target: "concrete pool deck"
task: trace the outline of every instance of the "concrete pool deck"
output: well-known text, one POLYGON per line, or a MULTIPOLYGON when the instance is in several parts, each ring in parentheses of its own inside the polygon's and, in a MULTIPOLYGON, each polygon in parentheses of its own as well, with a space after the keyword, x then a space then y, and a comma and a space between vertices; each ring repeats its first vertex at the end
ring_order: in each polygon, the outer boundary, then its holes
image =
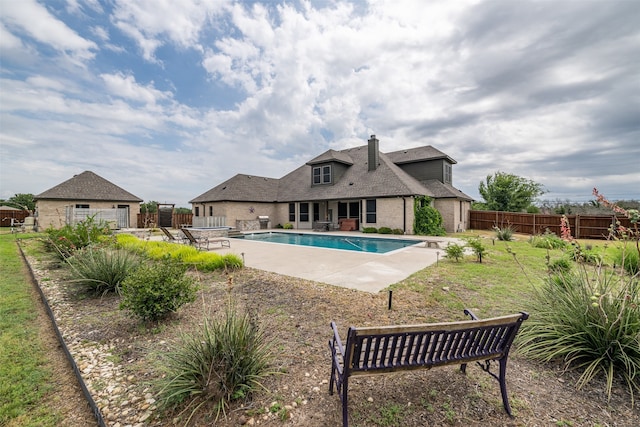
MULTIPOLYGON (((371 235, 355 232, 331 232, 330 235, 339 235, 365 237, 396 238, 416 240, 417 246, 411 246, 384 254, 369 253, 265 242, 230 238, 231 248, 212 248, 211 252, 222 253, 233 253, 244 257, 245 266, 280 274, 373 293, 377 293, 383 289, 406 278, 412 274, 427 267, 443 257, 445 250, 425 246, 425 240, 438 240, 442 249, 449 242, 455 242, 459 239, 444 237, 371 235)), ((295 230, 296 233, 317 234, 311 231, 295 230)), ((280 230, 260 230, 284 232, 280 230)), ((320 235, 327 233, 316 233, 320 235)))

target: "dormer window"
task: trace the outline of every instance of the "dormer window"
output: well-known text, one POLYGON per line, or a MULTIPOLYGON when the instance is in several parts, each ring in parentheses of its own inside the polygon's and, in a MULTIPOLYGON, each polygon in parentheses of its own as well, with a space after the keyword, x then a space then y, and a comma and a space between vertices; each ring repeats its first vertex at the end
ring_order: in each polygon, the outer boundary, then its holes
POLYGON ((313 181, 312 181, 314 185, 327 184, 331 184, 331 168, 330 164, 325 166, 317 167, 313 167, 313 181))
POLYGON ((443 173, 444 177, 444 183, 451 184, 452 182, 452 165, 448 163, 444 163, 444 169, 443 173))

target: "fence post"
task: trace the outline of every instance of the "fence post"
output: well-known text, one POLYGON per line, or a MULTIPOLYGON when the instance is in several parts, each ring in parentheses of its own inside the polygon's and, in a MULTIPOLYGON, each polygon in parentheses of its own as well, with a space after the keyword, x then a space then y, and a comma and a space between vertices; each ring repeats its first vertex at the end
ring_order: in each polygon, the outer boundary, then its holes
POLYGON ((580 215, 578 214, 576 214, 576 222, 575 226, 576 230, 576 238, 580 238, 581 233, 580 230, 580 215))

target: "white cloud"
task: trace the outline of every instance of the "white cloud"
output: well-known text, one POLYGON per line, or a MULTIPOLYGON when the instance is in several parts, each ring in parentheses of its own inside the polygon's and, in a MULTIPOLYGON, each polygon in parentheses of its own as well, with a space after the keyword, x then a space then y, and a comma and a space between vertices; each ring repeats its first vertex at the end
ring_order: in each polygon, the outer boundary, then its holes
POLYGON ((18 28, 40 43, 47 44, 60 52, 71 55, 74 59, 82 61, 91 60, 94 56, 94 51, 97 47, 95 43, 80 36, 63 22, 52 16, 45 7, 33 0, 23 0, 19 2, 3 2, 3 12, 0 17, 7 26, 18 28))
POLYGON ((121 73, 115 74, 101 74, 100 76, 103 80, 110 94, 130 100, 147 104, 154 104, 160 101, 173 98, 171 92, 165 92, 155 89, 152 84, 145 86, 138 84, 135 80, 134 76, 121 73))
POLYGON ((116 0, 112 20, 117 27, 130 37, 134 39, 142 51, 145 59, 151 62, 157 62, 155 55, 156 49, 168 41, 184 49, 188 48, 202 50, 199 41, 199 35, 203 27, 213 14, 225 7, 225 2, 170 0, 142 0, 134 2, 127 0, 116 0))

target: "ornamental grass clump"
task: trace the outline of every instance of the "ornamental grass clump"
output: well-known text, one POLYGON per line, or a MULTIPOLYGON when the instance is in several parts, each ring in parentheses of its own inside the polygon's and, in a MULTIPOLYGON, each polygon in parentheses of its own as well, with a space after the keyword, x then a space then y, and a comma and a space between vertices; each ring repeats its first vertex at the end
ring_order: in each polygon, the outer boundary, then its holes
POLYGON ((509 225, 506 226, 502 227, 500 227, 494 226, 493 228, 497 239, 501 241, 511 241, 513 237, 514 231, 513 227, 509 225))
POLYGON ((89 246, 82 249, 75 251, 72 257, 68 258, 67 262, 71 268, 73 280, 95 294, 103 294, 111 292, 119 293, 121 283, 140 265, 140 259, 136 254, 124 249, 115 249, 107 247, 89 246))
POLYGON ((626 382, 633 402, 634 392, 640 391, 640 292, 638 281, 628 276, 598 268, 592 273, 587 272, 584 266, 575 272, 551 276, 542 287, 538 289, 532 301, 531 316, 528 322, 522 326, 518 341, 520 352, 526 356, 547 362, 554 360, 562 360, 566 368, 575 368, 582 371, 577 384, 579 389, 599 374, 603 374, 606 380, 606 390, 609 398, 614 380, 620 377, 626 382))
POLYGON ((261 381, 271 373, 270 366, 272 359, 268 340, 253 318, 246 313, 242 313, 230 302, 221 318, 205 319, 203 325, 199 331, 182 337, 182 343, 176 351, 167 355, 166 375, 160 382, 159 401, 166 410, 182 406, 181 413, 189 414, 186 425, 199 410, 212 406, 217 418, 226 411, 230 402, 247 397, 258 388, 262 388, 261 381))

